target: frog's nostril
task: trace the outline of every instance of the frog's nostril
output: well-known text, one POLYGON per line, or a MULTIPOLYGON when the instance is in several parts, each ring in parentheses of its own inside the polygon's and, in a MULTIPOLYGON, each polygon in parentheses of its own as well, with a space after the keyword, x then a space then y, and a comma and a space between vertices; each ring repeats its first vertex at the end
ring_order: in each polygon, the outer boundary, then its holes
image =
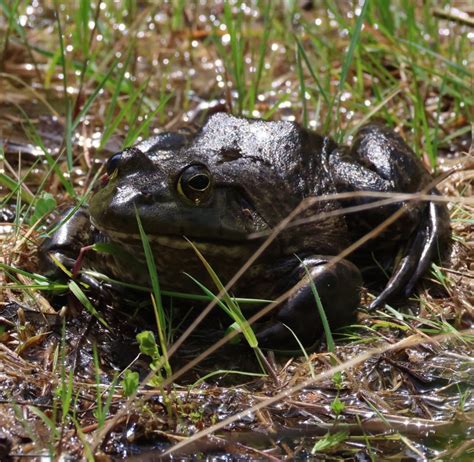
POLYGON ((152 193, 150 192, 144 191, 146 192, 140 192, 139 197, 139 202, 142 203, 149 204, 154 202, 154 197, 152 193))

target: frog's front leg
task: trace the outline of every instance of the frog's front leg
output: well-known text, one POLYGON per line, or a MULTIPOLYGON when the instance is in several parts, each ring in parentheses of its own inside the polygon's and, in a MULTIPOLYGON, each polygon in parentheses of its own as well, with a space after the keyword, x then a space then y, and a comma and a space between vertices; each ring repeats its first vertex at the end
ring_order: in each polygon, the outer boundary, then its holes
POLYGON ((93 242, 93 237, 94 231, 91 225, 88 210, 84 207, 79 207, 76 211, 72 208, 65 211, 59 218, 58 223, 64 222, 51 236, 45 239, 39 248, 39 255, 40 269, 45 276, 54 279, 64 279, 65 276, 54 260, 56 260, 68 270, 72 270, 82 249, 93 242))
POLYGON ((271 325, 256 333, 261 346, 277 349, 295 348, 299 347, 291 330, 303 345, 310 346, 323 334, 323 326, 308 275, 315 286, 331 328, 333 329, 352 322, 355 318, 355 313, 360 300, 360 288, 362 284, 362 278, 359 269, 353 264, 347 260, 342 260, 334 264, 327 264, 332 257, 326 256, 315 256, 301 260, 299 265, 292 273, 289 278, 289 288, 293 286, 299 286, 279 310, 271 325))

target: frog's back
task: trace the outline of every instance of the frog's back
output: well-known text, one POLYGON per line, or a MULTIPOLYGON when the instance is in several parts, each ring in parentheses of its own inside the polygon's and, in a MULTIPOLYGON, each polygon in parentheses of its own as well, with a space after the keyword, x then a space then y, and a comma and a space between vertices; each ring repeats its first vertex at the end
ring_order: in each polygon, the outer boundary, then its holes
POLYGON ((252 164, 257 165, 261 168, 275 173, 290 186, 293 194, 301 199, 310 195, 330 194, 337 191, 331 186, 329 170, 326 161, 329 152, 334 149, 336 145, 331 139, 305 129, 295 122, 285 121, 267 121, 260 119, 249 119, 236 117, 226 113, 217 113, 210 117, 199 133, 193 144, 193 148, 197 150, 205 150, 213 155, 215 163, 221 165, 232 162, 234 169, 244 173, 251 170, 252 164))

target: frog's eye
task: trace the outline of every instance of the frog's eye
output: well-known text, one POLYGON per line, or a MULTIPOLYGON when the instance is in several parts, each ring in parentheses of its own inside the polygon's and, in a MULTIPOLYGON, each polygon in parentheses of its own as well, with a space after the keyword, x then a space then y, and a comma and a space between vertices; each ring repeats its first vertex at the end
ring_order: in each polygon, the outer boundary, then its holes
POLYGON ((190 201, 197 205, 204 201, 209 197, 212 187, 212 176, 208 169, 203 165, 195 164, 187 167, 182 171, 177 184, 178 193, 190 201))
POLYGON ((108 160, 106 165, 106 169, 107 173, 109 176, 113 174, 116 169, 117 171, 119 164, 120 160, 122 156, 122 151, 111 156, 108 160))

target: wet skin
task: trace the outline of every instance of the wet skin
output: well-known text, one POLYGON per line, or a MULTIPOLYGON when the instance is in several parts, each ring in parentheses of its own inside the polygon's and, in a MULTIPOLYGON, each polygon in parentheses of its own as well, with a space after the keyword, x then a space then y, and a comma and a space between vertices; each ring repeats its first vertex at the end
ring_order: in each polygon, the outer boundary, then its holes
MULTIPOLYGON (((97 242, 113 242, 129 256, 88 253, 82 265, 125 281, 148 285, 149 279, 137 226, 136 210, 149 237, 163 289, 199 293, 196 284, 182 272, 188 272, 211 289, 214 285, 184 236, 196 244, 223 282, 228 281, 261 244, 267 234, 298 206, 303 199, 336 193, 357 191, 414 193, 423 190, 435 196, 438 192, 429 188, 432 178, 404 141, 390 129, 378 124, 365 125, 355 136, 352 147, 339 146, 330 139, 290 122, 267 122, 219 113, 210 117, 205 125, 195 134, 173 132, 163 133, 112 156, 107 163, 107 182, 91 199, 89 208, 80 208, 68 222, 43 243, 41 253, 46 273, 58 273, 50 255, 72 268, 82 246, 97 242)), ((287 326, 308 346, 323 333, 309 281, 303 281, 307 270, 315 285, 332 328, 350 323, 359 304, 362 273, 373 256, 392 275, 370 307, 377 307, 397 296, 407 296, 449 237, 449 220, 445 206, 430 202, 389 204, 353 214, 336 214, 323 218, 322 213, 340 211, 346 207, 369 203, 375 200, 358 196, 344 201, 324 201, 312 203, 298 218, 320 217, 305 224, 286 228, 231 290, 237 296, 274 299, 292 287, 298 286, 294 294, 257 328, 260 345, 276 348, 292 344, 294 338, 287 326), (370 240, 350 261, 345 258, 328 267, 329 260, 398 210, 404 208, 404 214, 377 238, 370 240)))

